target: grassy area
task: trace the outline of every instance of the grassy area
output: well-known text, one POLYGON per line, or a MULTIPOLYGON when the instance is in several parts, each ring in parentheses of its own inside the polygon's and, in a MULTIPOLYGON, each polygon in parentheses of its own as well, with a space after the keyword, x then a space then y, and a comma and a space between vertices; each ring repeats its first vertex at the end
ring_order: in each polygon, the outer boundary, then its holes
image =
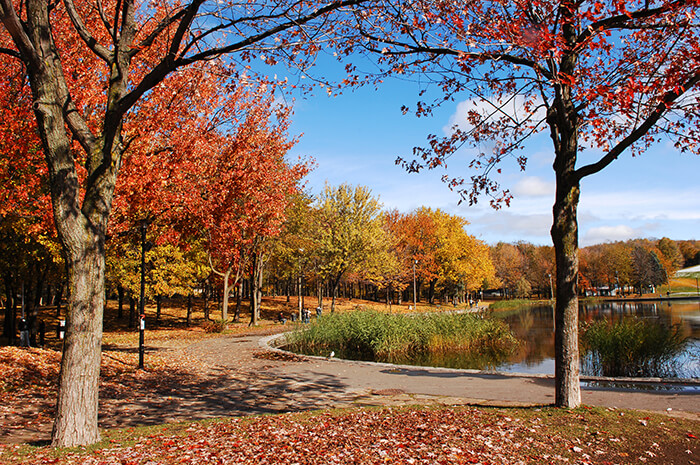
POLYGON ((290 336, 290 343, 292 350, 309 354, 328 354, 331 350, 356 358, 385 360, 412 354, 433 353, 469 352, 475 353, 511 351, 518 344, 505 323, 473 314, 426 313, 414 315, 389 314, 372 311, 356 311, 325 316, 301 328, 290 336))
POLYGON ((501 300, 490 303, 489 310, 499 311, 506 310, 510 310, 523 307, 547 304, 552 302, 549 300, 543 300, 521 299, 513 299, 511 300, 501 300))
POLYGON ((527 463, 626 464, 645 463, 666 464, 697 463, 700 448, 698 444, 698 422, 654 414, 623 410, 582 407, 578 409, 458 407, 361 408, 254 417, 211 420, 106 431, 101 442, 90 447, 56 450, 45 447, 20 446, 0 448, 0 462, 9 465, 54 463, 67 464, 224 463, 248 464, 269 463, 297 463, 316 464, 339 463, 375 464, 384 463, 495 463, 504 464, 527 463))

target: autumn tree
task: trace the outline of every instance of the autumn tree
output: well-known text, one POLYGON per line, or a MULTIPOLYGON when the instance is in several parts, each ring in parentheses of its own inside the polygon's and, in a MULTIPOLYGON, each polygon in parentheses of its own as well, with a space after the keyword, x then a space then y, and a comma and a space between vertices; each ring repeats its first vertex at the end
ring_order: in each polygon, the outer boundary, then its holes
MULTIPOLYGON (((455 175, 447 180, 472 204, 482 193, 491 196, 494 206, 509 202, 510 192, 499 185, 499 172, 503 164, 512 160, 517 168, 526 168, 525 141, 544 131, 552 141, 556 187, 551 234, 556 258, 555 401, 558 406, 574 407, 580 404, 577 280, 578 276, 578 208, 581 180, 603 170, 628 151, 637 156, 654 143, 668 137, 679 151, 697 151, 699 102, 695 90, 700 78, 697 17, 699 4, 683 0, 589 1, 476 1, 463 3, 417 0, 400 3, 376 2, 373 11, 357 16, 362 49, 376 55, 384 73, 376 77, 382 79, 388 74, 428 76, 422 82, 434 82, 440 95, 435 102, 419 103, 416 114, 429 114, 433 105, 467 94, 470 101, 462 125, 455 127, 447 137, 430 136, 428 147, 416 150, 414 159, 403 162, 409 172, 441 166, 453 155, 466 152, 477 172, 468 180, 455 175), (587 147, 587 156, 579 157, 587 147)), ((356 69, 350 68, 350 82, 362 79, 356 69)))
MULTIPOLYGON (((314 200, 309 193, 300 190, 287 197, 288 201, 285 213, 285 219, 281 227, 280 234, 274 237, 272 241, 271 266, 271 274, 274 279, 287 281, 284 286, 288 301, 293 288, 298 298, 298 318, 302 319, 302 284, 302 274, 308 280, 311 274, 316 277, 319 273, 320 260, 318 252, 318 244, 315 239, 318 235, 317 229, 316 212, 312 205, 314 200)), ((317 284, 321 287, 321 279, 317 279, 317 284)), ((318 300, 322 299, 320 292, 318 300)), ((319 302, 320 307, 323 302, 319 302)))
POLYGON ((361 186, 352 187, 346 183, 336 187, 326 185, 316 202, 318 227, 316 241, 318 245, 319 267, 321 276, 329 280, 332 291, 331 311, 334 311, 339 285, 344 275, 356 268, 380 250, 384 244, 383 237, 384 233, 381 222, 381 205, 368 188, 361 186))
POLYGON ((683 257, 684 262, 683 267, 685 268, 700 264, 700 241, 685 240, 683 241, 679 241, 679 248, 683 257))
POLYGON ((668 275, 672 276, 678 269, 682 268, 684 261, 679 245, 674 241, 666 237, 665 237, 656 242, 656 247, 660 253, 660 258, 668 275))
POLYGON ((512 293, 516 288, 518 283, 525 278, 525 267, 526 263, 525 258, 516 245, 500 242, 490 248, 491 258, 495 267, 495 273, 501 284, 506 291, 504 294, 512 293))
POLYGON ((393 235, 397 237, 398 243, 404 262, 403 266, 408 269, 415 267, 417 294, 416 301, 420 301, 422 283, 427 282, 429 286, 428 298, 432 302, 434 287, 438 279, 439 264, 437 258, 439 246, 437 231, 437 224, 434 217, 435 211, 427 207, 422 207, 410 212, 401 214, 397 212, 392 213, 391 221, 388 225, 393 235))
POLYGON ((322 24, 324 33, 342 23, 342 8, 363 2, 359 0, 342 0, 330 2, 251 2, 231 5, 224 9, 203 0, 187 2, 138 3, 132 0, 86 4, 68 0, 58 3, 0 0, 0 53, 23 64, 32 91, 33 107, 48 169, 54 217, 68 265, 71 300, 61 370, 57 413, 52 443, 57 446, 70 446, 95 442, 99 436, 97 425, 97 389, 104 300, 104 243, 116 184, 124 153, 131 141, 124 137, 124 127, 135 104, 164 81, 172 73, 190 64, 226 54, 248 61, 265 49, 263 57, 269 64, 285 59, 303 67, 319 47, 318 26, 322 24), (90 87, 95 99, 79 102, 73 80, 84 70, 96 70, 98 78, 90 87), (78 39, 73 44, 84 48, 86 55, 79 69, 69 69, 67 56, 76 48, 66 47, 60 36, 62 30, 78 39), (79 174, 79 165, 85 168, 84 176, 79 174))

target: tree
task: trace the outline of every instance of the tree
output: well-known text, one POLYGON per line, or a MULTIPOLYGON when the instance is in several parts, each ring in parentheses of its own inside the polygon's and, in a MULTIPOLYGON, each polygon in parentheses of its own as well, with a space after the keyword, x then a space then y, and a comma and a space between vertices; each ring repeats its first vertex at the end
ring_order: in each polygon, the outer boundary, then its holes
POLYGON ((512 294, 516 288, 518 283, 525 278, 525 269, 526 261, 519 248, 511 244, 500 242, 490 248, 491 258, 495 267, 495 273, 502 285, 506 290, 507 295, 509 290, 512 294))
POLYGON ((659 285, 667 281, 667 274, 656 252, 652 249, 641 244, 635 246, 631 253, 632 269, 632 274, 633 282, 638 288, 640 295, 644 293, 644 289, 653 286, 659 285))
POLYGON ((133 0, 88 5, 70 0, 57 3, 29 0, 19 5, 11 0, 0 0, 0 53, 22 62, 32 91, 34 111, 48 169, 54 219, 67 262, 71 298, 61 368, 57 413, 51 442, 57 446, 72 446, 98 441, 97 417, 99 364, 104 300, 105 238, 117 179, 123 156, 131 141, 124 137, 128 118, 136 103, 163 83, 170 74, 190 64, 233 53, 244 62, 257 56, 259 50, 266 50, 261 57, 272 64, 280 60, 292 61, 301 66, 320 48, 315 28, 322 24, 324 32, 342 24, 342 8, 360 3, 364 0, 342 0, 330 2, 249 2, 232 5, 225 10, 203 0, 180 3, 137 3, 133 0), (93 70, 99 78, 90 87, 94 100, 78 101, 73 81, 84 70, 93 70), (88 58, 81 61, 81 69, 69 69, 67 55, 76 47, 83 47, 88 58), (61 31, 68 31, 75 47, 67 47, 60 37, 61 31))
MULTIPOLYGON (((416 149, 414 160, 402 161, 409 172, 443 166, 448 158, 464 148, 472 146, 470 166, 480 171, 468 181, 455 175, 447 181, 471 204, 482 194, 490 195, 494 206, 510 202, 510 192, 499 185, 498 175, 503 163, 512 159, 523 170, 528 158, 520 152, 529 138, 543 131, 549 135, 554 149, 553 165, 556 183, 551 234, 556 258, 555 363, 555 401, 558 406, 574 407, 580 404, 577 280, 578 276, 578 232, 577 213, 581 180, 603 170, 627 151, 637 156, 652 144, 669 137, 679 151, 697 151, 699 102, 694 92, 700 79, 697 3, 683 0, 661 1, 505 1, 439 2, 416 0, 396 5, 390 2, 373 4, 374 12, 357 16, 362 49, 378 55, 383 72, 376 78, 382 79, 387 75, 429 75, 421 82, 434 82, 442 95, 436 99, 436 105, 467 92, 472 100, 463 124, 446 137, 429 136, 429 147, 416 149), (580 151, 589 148, 590 158, 579 160, 580 151)), ((417 115, 430 114, 431 103, 418 103, 417 115)), ((361 78, 351 75, 350 82, 361 78)))
POLYGON ((321 275, 329 278, 333 294, 332 298, 331 311, 335 311, 335 304, 340 281, 346 273, 356 268, 380 250, 383 244, 384 232, 382 228, 379 201, 371 195, 371 191, 363 186, 352 187, 346 184, 335 187, 327 185, 317 201, 318 234, 317 239, 321 275))
MULTIPOLYGON (((415 269, 417 285, 417 292, 416 301, 420 301, 420 293, 421 284, 427 281, 432 290, 437 282, 439 267, 437 256, 439 247, 437 227, 434 217, 435 212, 431 208, 422 207, 414 211, 404 214, 392 213, 392 220, 390 226, 393 233, 399 240, 398 245, 401 250, 404 261, 403 266, 407 269, 415 269)), ((430 289, 429 298, 432 304, 433 293, 430 289)))
POLYGON ((660 253, 660 258, 668 276, 673 275, 678 269, 682 268, 684 261, 679 245, 674 241, 666 237, 664 237, 657 242, 656 247, 660 253))

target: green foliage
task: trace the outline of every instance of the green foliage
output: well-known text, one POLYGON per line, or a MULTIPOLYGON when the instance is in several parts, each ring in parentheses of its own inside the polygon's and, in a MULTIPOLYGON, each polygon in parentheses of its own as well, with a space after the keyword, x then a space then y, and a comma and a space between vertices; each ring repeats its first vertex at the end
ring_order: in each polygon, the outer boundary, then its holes
POLYGON ((430 313, 415 315, 387 314, 374 311, 358 311, 354 312, 337 313, 326 316, 295 332, 289 337, 292 350, 308 353, 327 354, 332 350, 351 356, 368 359, 387 359, 414 354, 437 353, 449 353, 461 351, 480 353, 487 352, 508 353, 514 349, 518 343, 505 323, 473 314, 430 313))
POLYGON ((669 376, 673 374, 672 359, 684 349, 686 339, 681 335, 678 326, 671 327, 641 319, 627 319, 620 322, 596 321, 581 327, 581 343, 584 353, 584 370, 596 375, 611 376, 669 376))

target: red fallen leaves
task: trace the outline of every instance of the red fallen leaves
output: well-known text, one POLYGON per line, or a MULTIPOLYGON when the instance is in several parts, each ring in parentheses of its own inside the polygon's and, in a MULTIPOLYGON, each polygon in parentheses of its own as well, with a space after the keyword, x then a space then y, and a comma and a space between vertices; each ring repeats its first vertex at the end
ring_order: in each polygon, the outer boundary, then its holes
MULTIPOLYGON (((33 441, 37 430, 49 433, 55 411, 58 377, 61 355, 58 351, 34 348, 0 347, 0 429, 0 442, 33 441)), ((125 399, 140 393, 157 393, 160 398, 167 400, 167 396, 177 387, 174 381, 180 373, 191 372, 193 363, 185 357, 180 359, 178 364, 171 360, 166 362, 154 356, 149 356, 149 371, 137 370, 137 353, 109 351, 103 353, 100 380, 100 399, 125 399)))

